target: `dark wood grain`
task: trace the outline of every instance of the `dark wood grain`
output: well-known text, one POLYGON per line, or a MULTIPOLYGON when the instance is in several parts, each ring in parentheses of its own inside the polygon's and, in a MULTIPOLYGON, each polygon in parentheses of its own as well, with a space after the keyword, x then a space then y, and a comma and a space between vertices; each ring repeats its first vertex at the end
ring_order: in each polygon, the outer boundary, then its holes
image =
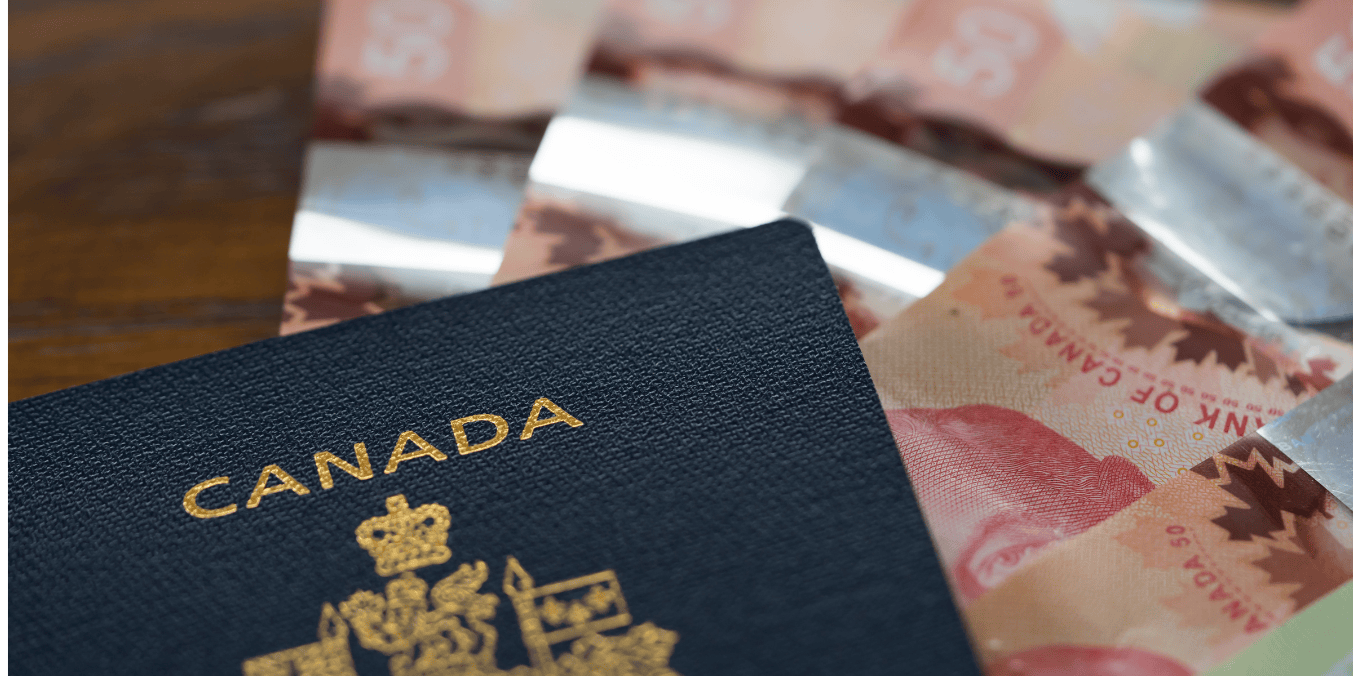
POLYGON ((10 400, 14 400, 276 335, 285 283, 286 252, 310 116, 312 74, 320 7, 317 0, 186 2, 179 0, 53 0, 10 3, 10 400))

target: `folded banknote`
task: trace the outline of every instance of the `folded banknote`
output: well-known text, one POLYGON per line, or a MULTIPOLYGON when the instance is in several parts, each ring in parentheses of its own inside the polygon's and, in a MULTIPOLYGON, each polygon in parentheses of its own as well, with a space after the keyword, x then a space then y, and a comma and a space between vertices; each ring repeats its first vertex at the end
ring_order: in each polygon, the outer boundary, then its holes
POLYGON ((835 3, 826 15, 818 3, 727 3, 727 11, 665 13, 618 1, 610 6, 586 76, 550 126, 530 170, 527 198, 507 243, 495 283, 504 283, 765 220, 786 213, 812 221, 855 328, 861 337, 934 288, 948 268, 1010 221, 1031 218, 1037 201, 964 170, 1027 189, 1055 190, 1075 181, 1084 165, 1102 158, 1168 112, 1281 12, 1246 3, 1208 2, 1174 13, 1138 3, 1090 2, 1079 9, 1040 1, 953 4, 921 0, 904 4, 861 1, 835 3), (964 88, 934 74, 930 51, 956 54, 953 41, 978 40, 962 48, 970 61, 968 90, 990 83, 989 58, 1001 39, 1021 45, 1031 39, 1048 53, 1021 66, 1019 84, 990 97, 946 95, 964 88), (1088 125, 1095 149, 1050 149, 1033 139, 1071 139, 1070 129, 1088 125), (1129 101, 1094 94, 1072 107, 1061 96, 1080 96, 1091 81, 1119 92, 1129 101), (1016 142, 1009 139, 1025 127, 1056 130, 1016 142), (997 139, 956 150, 954 143, 979 137, 997 139), (1033 156, 1060 154, 1067 160, 1048 163, 1033 156), (1039 179, 1053 164, 1070 168, 1039 179), (806 25, 814 26, 809 43, 801 42, 806 25), (986 115, 997 108, 1009 114, 998 120, 986 115))
POLYGON ((1063 673, 1077 664, 1151 673, 1189 673, 1215 665, 1353 575, 1353 519, 1333 495, 1255 431, 1294 411, 1353 370, 1353 348, 1318 334, 1300 332, 1252 314, 1244 329, 1214 313, 1191 310, 1153 276, 1150 263, 1160 257, 1145 234, 1090 194, 1072 197, 1034 222, 1012 224, 951 270, 941 287, 868 336, 861 345, 955 593, 988 673, 1063 673), (1275 484, 1301 494, 1291 500, 1266 488, 1275 484))
POLYGON ((1117 155, 1092 168, 1087 179, 1108 201, 1148 231, 1155 240, 1267 315, 1353 341, 1353 191, 1353 4, 1340 0, 1310 0, 1261 36, 1250 53, 1204 88, 1199 99, 1184 106, 1152 132, 1132 141, 1117 155))
MULTIPOLYGON (((1132 504, 1025 566, 966 608, 968 624, 989 674, 1053 673, 1071 664, 1151 666, 1142 673, 1184 675, 1214 667, 1353 580, 1353 513, 1261 433, 1252 433, 1157 487, 1132 504)), ((1305 403, 1287 415, 1299 415, 1305 403)))
MULTIPOLYGON (((906 4, 895 0, 849 0, 841 2, 740 0, 704 3, 655 3, 617 0, 608 4, 584 78, 549 127, 530 172, 526 201, 504 249, 504 261, 493 282, 503 283, 772 219, 784 214, 783 204, 803 177, 840 106, 843 85, 878 48, 906 4)), ((936 272, 872 246, 838 237, 841 246, 822 245, 833 268, 869 257, 874 275, 837 276, 857 331, 868 330, 877 306, 893 311, 934 286, 936 272)))
POLYGON ((1102 160, 1178 106, 1218 68, 1242 52, 1282 12, 1275 6, 1228 0, 1184 3, 1027 0, 914 0, 893 27, 885 44, 847 84, 840 122, 955 165, 1003 185, 1038 192, 1054 191, 1078 178, 1085 167, 1102 160))
POLYGON ((464 0, 326 0, 316 67, 315 119, 289 251, 289 282, 281 333, 292 333, 421 301, 485 288, 501 262, 501 247, 520 203, 528 165, 549 119, 579 74, 602 0, 522 0, 483 2, 464 0))

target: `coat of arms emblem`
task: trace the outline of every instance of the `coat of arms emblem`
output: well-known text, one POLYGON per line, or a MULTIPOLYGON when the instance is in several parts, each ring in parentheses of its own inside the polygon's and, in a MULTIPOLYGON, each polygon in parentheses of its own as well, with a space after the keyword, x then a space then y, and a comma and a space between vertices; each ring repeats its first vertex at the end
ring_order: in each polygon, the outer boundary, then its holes
POLYGON ((507 558, 502 589, 511 602, 531 663, 505 671, 496 666, 497 631, 492 624, 500 599, 494 594, 480 592, 490 573, 485 562, 466 563, 431 586, 413 570, 447 562, 453 553, 446 544, 452 516, 444 506, 433 503, 410 508, 403 494, 386 498, 387 515, 367 519, 356 530, 357 541, 375 560, 376 573, 391 578, 383 592, 357 591, 336 607, 327 603, 321 608, 317 642, 245 660, 243 676, 356 676, 349 641, 354 635, 361 647, 388 655, 390 676, 679 676, 667 665, 679 635, 646 622, 635 626, 614 571, 607 570, 539 587, 513 556, 507 558), (630 626, 625 635, 604 634, 630 626))

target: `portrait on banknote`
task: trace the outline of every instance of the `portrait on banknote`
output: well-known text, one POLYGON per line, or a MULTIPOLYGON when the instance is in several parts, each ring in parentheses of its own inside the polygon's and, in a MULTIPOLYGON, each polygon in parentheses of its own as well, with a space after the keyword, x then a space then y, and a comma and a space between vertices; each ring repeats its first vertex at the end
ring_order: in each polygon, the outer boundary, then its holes
POLYGON ((1098 459, 1074 442, 1023 413, 998 406, 978 404, 946 409, 894 409, 886 413, 918 497, 927 508, 927 517, 960 603, 975 600, 1048 546, 1085 531, 1147 493, 1153 485, 1134 464, 1114 454, 1098 459))

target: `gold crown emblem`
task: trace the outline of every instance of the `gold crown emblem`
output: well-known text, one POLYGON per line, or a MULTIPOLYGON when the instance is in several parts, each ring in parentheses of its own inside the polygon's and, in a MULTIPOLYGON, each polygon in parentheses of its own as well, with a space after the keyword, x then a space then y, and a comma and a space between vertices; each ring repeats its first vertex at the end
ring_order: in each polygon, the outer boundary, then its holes
POLYGON ((434 503, 410 509, 403 494, 386 499, 387 515, 364 520, 356 531, 358 543, 376 559, 376 571, 383 576, 400 575, 387 582, 384 592, 359 590, 335 607, 328 602, 322 606, 317 637, 319 641, 244 660, 243 676, 358 676, 349 641, 354 636, 363 648, 387 655, 390 676, 681 676, 668 665, 679 635, 648 622, 635 626, 613 569, 539 586, 514 557, 508 556, 502 589, 511 600, 531 663, 502 671, 495 662, 498 632, 494 622, 500 598, 481 589, 489 577, 489 567, 482 561, 463 565, 433 585, 411 571, 417 568, 446 562, 452 554, 446 543, 451 518, 448 509, 434 503), (603 634, 629 626, 625 634, 603 634))
POLYGON ((385 577, 431 565, 446 563, 453 553, 446 544, 451 518, 448 509, 435 503, 421 505, 411 510, 404 495, 400 494, 386 498, 387 515, 364 520, 356 530, 356 541, 376 560, 375 571, 385 577))

